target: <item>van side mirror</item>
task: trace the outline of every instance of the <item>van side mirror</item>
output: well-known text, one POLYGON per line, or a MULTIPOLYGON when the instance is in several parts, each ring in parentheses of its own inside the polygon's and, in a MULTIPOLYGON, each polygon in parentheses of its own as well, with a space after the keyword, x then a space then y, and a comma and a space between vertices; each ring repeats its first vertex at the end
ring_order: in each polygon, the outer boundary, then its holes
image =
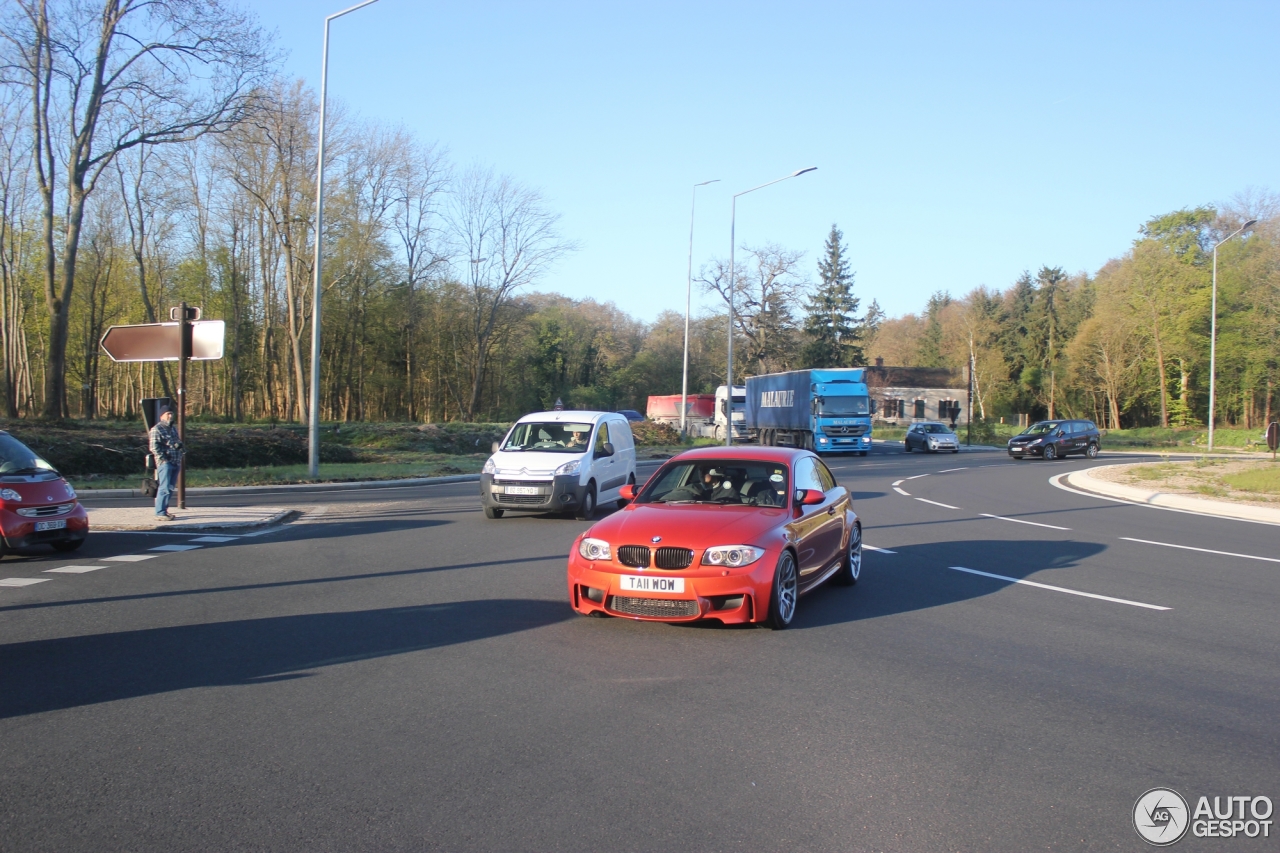
POLYGON ((615 448, 612 442, 605 442, 605 443, 601 451, 595 454, 595 458, 608 457, 614 455, 615 452, 615 448))
POLYGON ((623 500, 635 500, 637 488, 634 484, 627 484, 621 487, 619 494, 623 500))
POLYGON ((491 452, 495 453, 499 452, 501 444, 499 441, 493 441, 491 447, 491 452))

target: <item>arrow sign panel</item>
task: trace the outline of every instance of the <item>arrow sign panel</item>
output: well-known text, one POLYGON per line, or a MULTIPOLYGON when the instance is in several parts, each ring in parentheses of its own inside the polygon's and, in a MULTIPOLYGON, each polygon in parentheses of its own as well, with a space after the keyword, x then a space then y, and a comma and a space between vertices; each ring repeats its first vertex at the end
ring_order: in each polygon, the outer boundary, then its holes
MULTIPOLYGON (((115 362, 163 361, 177 361, 181 354, 178 322, 111 326, 102 337, 100 345, 115 362)), ((225 332, 225 324, 223 320, 191 321, 192 337, 191 360, 217 360, 222 358, 225 332)))

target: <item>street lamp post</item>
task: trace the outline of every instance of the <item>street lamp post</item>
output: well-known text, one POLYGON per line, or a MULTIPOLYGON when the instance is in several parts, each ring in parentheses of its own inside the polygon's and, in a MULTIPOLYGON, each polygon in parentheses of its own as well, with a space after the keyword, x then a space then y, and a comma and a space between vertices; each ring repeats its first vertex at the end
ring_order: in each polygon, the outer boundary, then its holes
POLYGON ((1211 353, 1209 407, 1208 418, 1208 450, 1213 451, 1214 441, 1216 394, 1216 329, 1217 311, 1216 307, 1217 297, 1217 255, 1219 247, 1257 223, 1255 219, 1247 222, 1234 232, 1216 244, 1213 249, 1212 295, 1211 320, 1211 353))
POLYGON ((717 179, 711 179, 694 185, 692 190, 691 215, 686 299, 686 312, 685 321, 680 426, 680 430, 682 437, 687 435, 686 422, 690 324, 692 266, 694 219, 696 208, 696 188, 720 181, 717 179))
POLYGON ((735 313, 735 286, 736 288, 734 257, 736 221, 736 201, 738 197, 791 178, 816 170, 817 167, 808 167, 796 171, 788 175, 741 192, 732 196, 731 211, 731 240, 730 265, 728 337, 726 384, 727 389, 726 408, 726 446, 731 448, 733 439, 732 422, 733 356, 733 336, 735 313))
POLYGON ((322 256, 324 185, 325 115, 327 88, 327 68, 329 41, 329 24, 335 19, 372 4, 378 0, 365 0, 357 4, 325 18, 323 45, 318 141, 317 189, 317 207, 315 232, 311 356, 311 380, 308 440, 309 446, 309 477, 313 479, 319 477, 319 454, 320 450, 319 427, 320 369, 321 336, 322 256))

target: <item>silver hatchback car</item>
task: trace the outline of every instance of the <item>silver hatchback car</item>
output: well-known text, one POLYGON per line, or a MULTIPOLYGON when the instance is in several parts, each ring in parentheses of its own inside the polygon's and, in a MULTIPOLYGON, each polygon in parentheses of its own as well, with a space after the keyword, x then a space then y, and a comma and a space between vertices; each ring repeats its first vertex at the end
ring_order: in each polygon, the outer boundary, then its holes
POLYGON ((914 424, 910 427, 904 438, 904 452, 910 452, 914 449, 931 452, 946 450, 956 453, 959 451, 959 439, 946 425, 936 422, 923 422, 914 424))

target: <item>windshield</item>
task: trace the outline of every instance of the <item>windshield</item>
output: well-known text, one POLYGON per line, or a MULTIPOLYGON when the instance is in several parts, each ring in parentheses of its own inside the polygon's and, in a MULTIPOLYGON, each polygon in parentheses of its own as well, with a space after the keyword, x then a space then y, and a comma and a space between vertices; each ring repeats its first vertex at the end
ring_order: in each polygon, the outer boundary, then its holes
POLYGON ((47 472, 57 472, 51 465, 32 451, 21 442, 7 434, 0 434, 0 475, 37 474, 47 472))
POLYGON ((931 434, 950 434, 950 430, 941 424, 924 424, 921 431, 931 434))
POLYGON ((504 451, 517 451, 534 450, 542 452, 581 453, 587 450, 592 427, 591 423, 554 422, 527 422, 517 423, 500 449, 504 451))
POLYGON ((638 499, 638 503, 662 503, 675 504, 698 503, 785 507, 787 500, 788 476, 786 464, 729 459, 701 459, 694 461, 673 464, 663 468, 646 486, 638 499))
POLYGON ((1041 422, 1032 425, 1021 434, 1026 435, 1041 435, 1049 433, 1057 429, 1061 426, 1061 422, 1041 422))
POLYGON ((826 396, 821 399, 819 410, 819 414, 830 415, 849 415, 860 416, 870 414, 869 397, 864 395, 853 396, 844 395, 840 396, 826 396))

